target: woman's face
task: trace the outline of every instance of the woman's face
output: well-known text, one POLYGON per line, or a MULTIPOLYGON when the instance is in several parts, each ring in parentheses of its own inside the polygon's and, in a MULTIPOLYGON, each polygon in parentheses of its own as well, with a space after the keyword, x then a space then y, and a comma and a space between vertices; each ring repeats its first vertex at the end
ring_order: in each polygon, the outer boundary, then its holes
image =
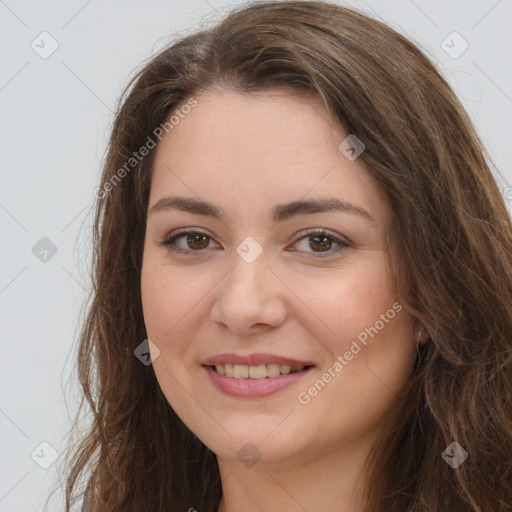
POLYGON ((392 292, 385 255, 384 232, 391 215, 358 154, 360 150, 317 100, 301 98, 276 90, 248 96, 226 90, 204 93, 196 97, 197 103, 162 139, 157 150, 150 195, 141 282, 144 317, 148 337, 160 352, 154 350, 153 370, 168 401, 187 426, 220 457, 246 463, 286 461, 290 463, 369 445, 384 429, 386 414, 410 375, 415 351, 413 321, 392 292))

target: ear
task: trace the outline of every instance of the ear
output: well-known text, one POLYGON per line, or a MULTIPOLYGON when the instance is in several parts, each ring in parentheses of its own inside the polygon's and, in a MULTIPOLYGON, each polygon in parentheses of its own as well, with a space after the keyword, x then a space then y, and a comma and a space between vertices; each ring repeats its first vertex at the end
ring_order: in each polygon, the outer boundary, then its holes
POLYGON ((417 320, 415 327, 415 340, 416 344, 421 345, 425 344, 428 340, 429 339, 429 335, 425 326, 418 321, 417 320))

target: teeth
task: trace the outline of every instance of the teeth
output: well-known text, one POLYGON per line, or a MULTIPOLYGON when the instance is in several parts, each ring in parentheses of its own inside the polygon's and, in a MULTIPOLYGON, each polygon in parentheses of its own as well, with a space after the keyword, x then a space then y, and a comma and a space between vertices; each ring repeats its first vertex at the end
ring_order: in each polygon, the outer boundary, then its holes
POLYGON ((266 370, 266 365, 260 365, 256 366, 250 366, 245 368, 248 368, 248 372, 251 379, 259 379, 266 378, 267 373, 266 370))
POLYGON ((260 379, 276 377, 280 375, 284 375, 301 371, 305 368, 304 366, 296 367, 292 367, 288 365, 280 365, 276 363, 270 363, 272 364, 251 366, 243 365, 232 365, 228 364, 224 365, 215 365, 215 369, 219 374, 234 378, 253 379, 260 379))
POLYGON ((266 366, 266 373, 267 377, 275 377, 279 375, 280 373, 280 365, 275 363, 273 363, 266 366))
POLYGON ((291 367, 287 365, 282 365, 280 368, 280 372, 283 374, 289 374, 291 371, 291 367))
POLYGON ((249 376, 249 368, 248 366, 238 365, 234 365, 233 376, 235 378, 248 378, 249 376))

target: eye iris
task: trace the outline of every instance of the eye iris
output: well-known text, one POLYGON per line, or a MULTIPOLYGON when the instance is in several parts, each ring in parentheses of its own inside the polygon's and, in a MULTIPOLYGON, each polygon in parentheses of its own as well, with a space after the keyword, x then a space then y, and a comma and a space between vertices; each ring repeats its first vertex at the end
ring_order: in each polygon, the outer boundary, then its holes
POLYGON ((208 244, 208 238, 206 235, 197 233, 195 234, 190 234, 187 238, 187 242, 189 245, 197 242, 197 243, 201 244, 201 238, 203 243, 206 241, 205 245, 201 247, 195 247, 191 246, 192 248, 201 249, 207 248, 208 244))
POLYGON ((329 242, 329 247, 324 246, 320 248, 320 252, 322 252, 329 249, 331 244, 332 244, 332 240, 327 236, 314 236, 310 238, 315 242, 311 243, 311 241, 309 244, 312 249, 316 249, 315 248, 313 244, 317 244, 317 240, 321 240, 320 244, 326 244, 324 243, 329 242))

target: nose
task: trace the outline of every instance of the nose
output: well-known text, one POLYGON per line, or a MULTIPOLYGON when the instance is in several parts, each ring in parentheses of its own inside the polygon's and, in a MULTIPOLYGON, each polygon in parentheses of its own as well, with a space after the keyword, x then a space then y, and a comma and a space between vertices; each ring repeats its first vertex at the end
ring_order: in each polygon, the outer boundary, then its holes
POLYGON ((285 294, 288 290, 274 273, 264 251, 256 260, 251 263, 246 262, 239 254, 233 251, 231 269, 216 287, 217 295, 213 304, 210 315, 212 321, 223 329, 227 329, 240 336, 246 336, 279 327, 286 319, 287 314, 285 294))

